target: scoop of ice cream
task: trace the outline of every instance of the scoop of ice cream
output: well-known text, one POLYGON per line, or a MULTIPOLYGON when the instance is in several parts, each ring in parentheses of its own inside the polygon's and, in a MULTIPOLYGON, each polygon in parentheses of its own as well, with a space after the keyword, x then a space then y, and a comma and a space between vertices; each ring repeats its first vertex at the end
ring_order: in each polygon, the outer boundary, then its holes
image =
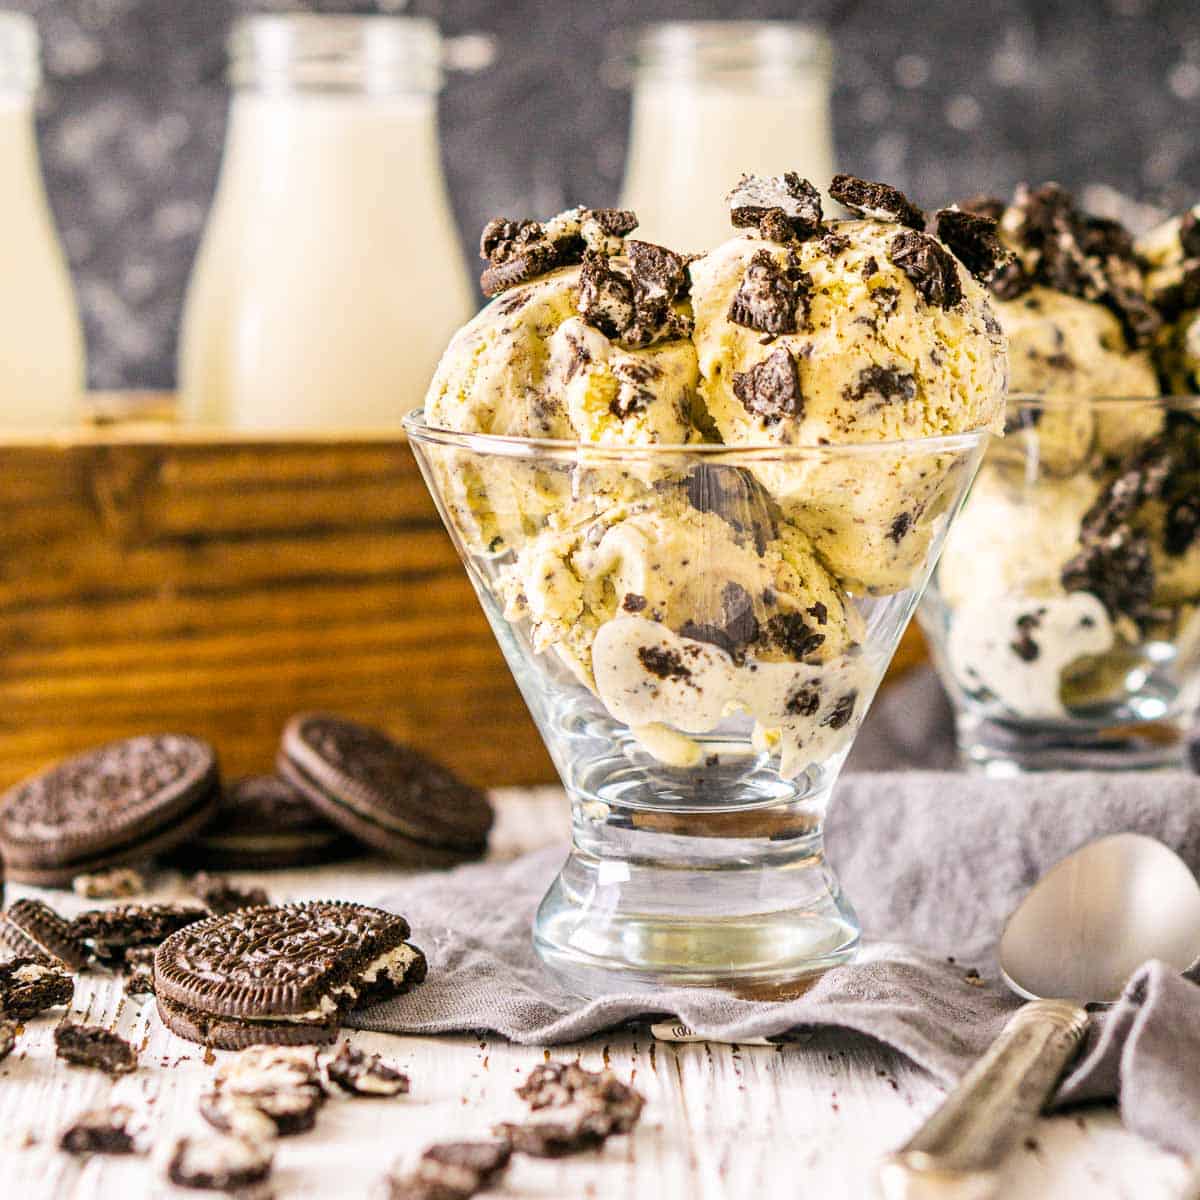
MULTIPOLYGON (((1006 363, 1003 339, 985 291, 935 239, 883 220, 836 222, 823 237, 786 247, 749 237, 735 238, 691 265, 701 397, 723 441, 819 445, 877 442, 1000 427, 1004 405, 1006 363), (914 244, 926 256, 917 267, 908 249, 914 244)), ((757 469, 761 481, 810 538, 825 561, 853 592, 887 593, 911 586, 924 561, 950 481, 930 454, 899 450, 854 462, 833 454, 757 469)))
POLYGON ((1170 393, 1182 395, 1200 394, 1200 204, 1168 221, 1139 240, 1137 250, 1146 267, 1146 294, 1164 315, 1164 327, 1155 345, 1164 384, 1170 393))

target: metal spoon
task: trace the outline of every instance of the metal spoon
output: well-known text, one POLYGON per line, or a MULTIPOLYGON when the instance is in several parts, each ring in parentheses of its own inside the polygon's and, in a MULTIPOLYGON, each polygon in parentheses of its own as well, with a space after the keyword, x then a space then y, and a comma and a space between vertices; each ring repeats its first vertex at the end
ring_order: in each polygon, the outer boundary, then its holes
POLYGON ((1004 982, 1016 993, 1031 1000, 1010 1019, 998 1038, 922 1128, 880 1167, 880 1183, 887 1200, 939 1197, 987 1198, 998 1193, 1002 1160, 1037 1118, 1086 1032, 1088 1017, 1083 1004, 1116 1002, 1130 975, 1147 960, 1155 957, 1183 971, 1200 956, 1200 886, 1182 860, 1166 846, 1150 837, 1127 833, 1100 838, 1059 862, 1033 887, 1007 921, 997 951, 1004 982))

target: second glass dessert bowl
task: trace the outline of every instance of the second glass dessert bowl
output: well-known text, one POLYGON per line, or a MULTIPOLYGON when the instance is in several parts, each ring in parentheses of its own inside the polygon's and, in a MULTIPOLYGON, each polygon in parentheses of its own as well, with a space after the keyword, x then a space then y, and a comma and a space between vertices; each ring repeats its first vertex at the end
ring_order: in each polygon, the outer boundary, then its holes
POLYGON ((996 776, 1051 769, 1141 769, 1183 766, 1188 735, 1200 704, 1200 397, 1147 399, 1010 396, 1007 435, 992 444, 922 605, 921 618, 940 671, 955 703, 960 752, 967 765, 996 776))
POLYGON ((832 787, 914 607, 981 456, 986 432, 844 446, 668 446, 608 448, 556 441, 456 433, 430 427, 419 411, 405 422, 417 459, 571 799, 573 849, 535 917, 534 940, 542 959, 572 986, 588 995, 645 986, 715 985, 764 994, 849 959, 859 940, 859 925, 823 855, 822 826, 832 787))

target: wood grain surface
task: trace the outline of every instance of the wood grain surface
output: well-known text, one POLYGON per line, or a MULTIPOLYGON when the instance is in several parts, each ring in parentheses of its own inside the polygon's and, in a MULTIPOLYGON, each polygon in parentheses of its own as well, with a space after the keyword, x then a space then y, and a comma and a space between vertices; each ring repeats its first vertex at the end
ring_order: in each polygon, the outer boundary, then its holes
MULTIPOLYGON (((602 1149, 559 1160, 517 1159, 496 1195, 516 1200, 743 1200, 747 1197, 872 1200, 877 1159, 904 1142, 944 1096, 941 1088, 919 1068, 862 1037, 832 1030, 799 1042, 774 1047, 658 1041, 645 1027, 551 1048, 517 1046, 486 1034, 413 1037, 355 1031, 348 1037, 364 1051, 381 1054, 411 1075, 412 1094, 391 1100, 332 1100, 311 1133, 279 1140, 273 1186, 277 1200, 379 1200, 382 1178, 393 1162, 409 1168, 423 1147, 437 1140, 483 1137, 496 1121, 519 1119, 523 1110, 512 1090, 545 1057, 579 1061, 590 1070, 607 1065, 645 1094, 647 1106, 634 1136, 613 1139, 602 1149)), ((196 1104, 226 1054, 207 1052, 165 1030, 149 998, 124 996, 119 978, 92 973, 81 977, 69 1017, 110 1026, 139 1048, 139 1070, 117 1080, 55 1060, 51 1034, 62 1009, 29 1021, 13 1054, 0 1065, 0 1142, 6 1195, 28 1200, 160 1200, 181 1195, 165 1186, 157 1156, 73 1158, 57 1150, 57 1134, 83 1109, 108 1102, 128 1102, 145 1113, 159 1154, 180 1134, 204 1131, 196 1104)), ((1196 1165, 1157 1149, 1123 1128, 1112 1105, 1095 1105, 1041 1120, 1012 1158, 1000 1194, 1006 1200, 1196 1200, 1196 1165)), ((371 902, 393 889, 398 869, 376 858, 334 867, 236 876, 244 884, 262 884, 276 900, 333 897, 371 902)), ((505 858, 566 837, 567 800, 557 789, 499 794, 492 855, 505 858)), ((68 894, 16 887, 13 895, 42 895, 68 914, 86 905, 68 894)), ((168 873, 159 878, 158 898, 178 898, 179 878, 168 873)), ((417 944, 431 931, 414 929, 417 944)))
MULTIPOLYGON (((551 782, 554 772, 404 440, 398 436, 286 440, 206 433, 171 424, 169 394, 100 394, 90 400, 94 425, 56 437, 0 436, 0 788, 63 756, 117 737, 172 728, 212 739, 228 776, 269 769, 284 721, 298 709, 328 709, 376 724, 436 755, 482 786, 551 782)), ((915 624, 897 653, 891 679, 925 657, 915 624)))

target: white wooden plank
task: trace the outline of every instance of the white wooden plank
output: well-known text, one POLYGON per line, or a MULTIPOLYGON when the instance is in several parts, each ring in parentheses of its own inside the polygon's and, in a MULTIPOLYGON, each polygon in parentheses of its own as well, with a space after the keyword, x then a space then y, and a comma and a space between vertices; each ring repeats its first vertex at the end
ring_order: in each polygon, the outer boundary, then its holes
MULTIPOLYGON (((593 1068, 607 1064, 642 1090, 649 1104, 635 1137, 614 1140, 600 1152, 560 1161, 517 1160, 502 1193, 513 1198, 618 1197, 653 1200, 705 1200, 793 1194, 852 1200, 871 1195, 874 1161, 905 1139, 942 1096, 928 1076, 864 1039, 827 1032, 783 1047, 656 1043, 645 1033, 624 1032, 553 1052, 593 1068)), ((56 1135, 75 1113, 109 1098, 144 1102, 160 1141, 202 1127, 195 1105, 219 1058, 165 1031, 154 1014, 152 1000, 125 998, 116 980, 91 974, 80 981, 72 1018, 108 1024, 133 1040, 142 1053, 139 1072, 113 1084, 100 1074, 69 1067, 53 1058, 53 1017, 31 1021, 14 1054, 0 1066, 0 1160, 4 1195, 27 1200, 136 1200, 167 1195, 156 1165, 145 1160, 73 1159, 55 1150, 56 1135)), ((394 1161, 411 1162, 424 1146, 439 1139, 485 1136, 495 1122, 521 1115, 513 1089, 548 1051, 467 1037, 417 1038, 355 1032, 352 1041, 393 1060, 413 1077, 412 1096, 380 1101, 338 1100, 327 1105, 313 1133, 280 1141, 274 1185, 279 1198, 374 1197, 380 1177, 394 1161)), ((1124 1131, 1110 1109, 1042 1120, 1029 1147, 1014 1157, 1006 1195, 1063 1200, 1084 1196, 1105 1200, 1189 1200, 1197 1193, 1188 1165, 1124 1131)), ((280 898, 330 896, 369 900, 394 886, 397 870, 376 859, 331 868, 249 876, 280 898)), ((545 789, 502 796, 494 848, 503 858, 565 837, 568 813, 561 792, 545 789)), ((55 892, 55 906, 73 910, 83 903, 55 892)), ((178 881, 166 875, 161 882, 167 894, 178 881)))

